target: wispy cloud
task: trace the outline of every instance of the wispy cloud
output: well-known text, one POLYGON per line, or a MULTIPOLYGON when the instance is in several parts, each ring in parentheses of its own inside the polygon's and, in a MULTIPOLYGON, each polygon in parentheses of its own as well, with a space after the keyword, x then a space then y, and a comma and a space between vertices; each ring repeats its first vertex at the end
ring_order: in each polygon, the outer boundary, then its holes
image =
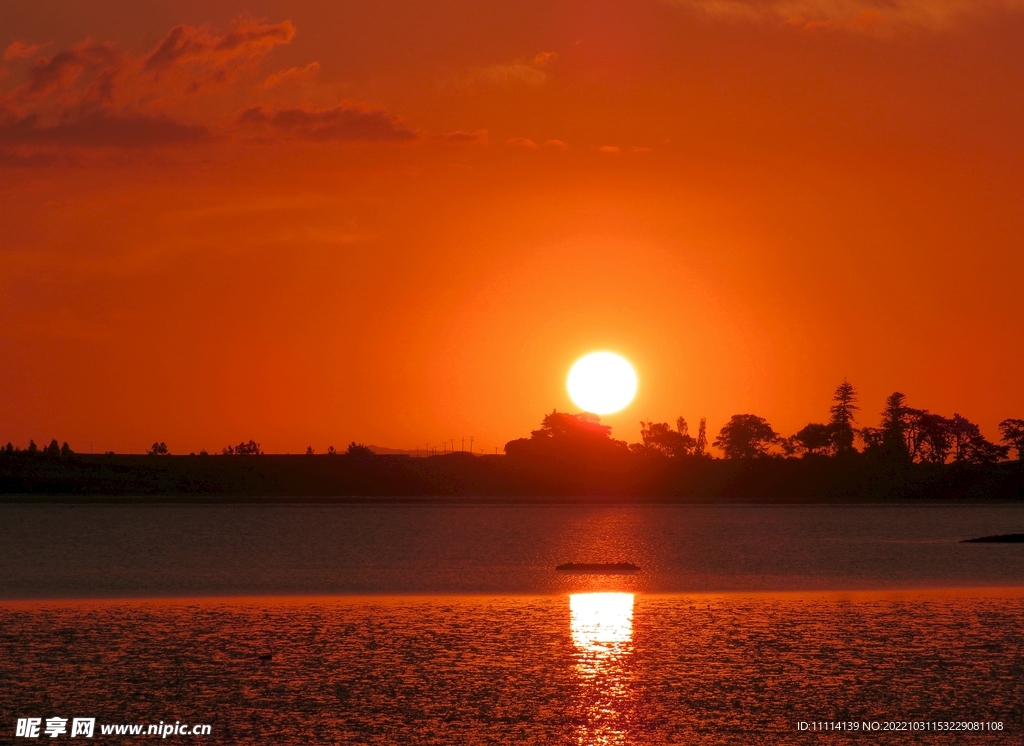
POLYGON ((263 87, 267 89, 272 88, 285 83, 296 83, 314 81, 320 73, 320 64, 315 61, 303 67, 292 67, 269 76, 263 81, 263 87))
POLYGON ((511 62, 494 64, 471 71, 466 78, 466 82, 471 85, 476 84, 493 85, 498 86, 516 84, 535 86, 544 84, 547 80, 549 75, 547 69, 559 56, 554 52, 541 52, 530 58, 521 58, 511 62))
POLYGON ((218 66, 240 58, 249 58, 262 56, 278 45, 291 43, 297 30, 290 20, 272 24, 260 23, 250 19, 241 19, 234 22, 230 30, 222 36, 213 35, 209 29, 196 28, 185 25, 176 26, 144 61, 144 69, 151 71, 164 70, 176 65, 188 63, 208 64, 218 66))
POLYGON ((5 50, 3 58, 6 62, 15 59, 30 57, 49 44, 33 44, 21 41, 14 41, 5 50))
POLYGON ((240 124, 266 127, 303 139, 319 141, 408 142, 420 139, 417 134, 403 125, 397 117, 382 109, 349 103, 326 109, 289 108, 268 113, 261 107, 255 107, 245 111, 239 118, 240 124))
POLYGON ((523 148, 525 149, 534 150, 538 149, 538 145, 531 139, 523 137, 513 137, 506 141, 506 145, 513 147, 523 148))
POLYGON ((103 147, 136 148, 176 143, 193 143, 208 139, 209 133, 205 127, 185 124, 166 117, 115 114, 107 111, 95 111, 64 122, 48 125, 34 115, 0 124, 0 145, 50 145, 80 147, 103 147))
POLYGON ((713 17, 737 21, 764 21, 781 23, 808 29, 835 28, 869 32, 873 31, 884 32, 902 28, 941 29, 968 17, 997 12, 1024 12, 1024 0, 668 0, 674 5, 696 9, 713 17))
POLYGON ((430 139, 452 144, 472 144, 487 145, 489 141, 489 135, 487 130, 483 129, 474 132, 458 131, 434 135, 430 139))

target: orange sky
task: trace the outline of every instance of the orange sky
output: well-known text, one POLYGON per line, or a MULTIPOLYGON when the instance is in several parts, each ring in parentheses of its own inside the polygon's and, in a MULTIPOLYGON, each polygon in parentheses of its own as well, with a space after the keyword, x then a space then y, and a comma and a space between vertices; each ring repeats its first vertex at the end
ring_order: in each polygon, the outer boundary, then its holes
POLYGON ((713 433, 734 413, 759 413, 785 434, 826 417, 831 391, 845 375, 860 389, 864 424, 875 424, 885 395, 898 388, 917 406, 978 421, 991 437, 1000 418, 1024 416, 1024 348, 1019 330, 1024 266, 1024 6, 1017 0, 687 0, 559 2, 105 2, 6 3, 0 10, 0 390, 0 442, 65 439, 77 450, 139 451, 157 439, 180 453, 256 438, 271 453, 364 442, 405 448, 471 435, 486 451, 529 432, 551 408, 572 410, 563 382, 571 362, 593 349, 614 349, 634 362, 641 382, 636 401, 606 421, 620 438, 638 440, 639 420, 707 417, 713 433))

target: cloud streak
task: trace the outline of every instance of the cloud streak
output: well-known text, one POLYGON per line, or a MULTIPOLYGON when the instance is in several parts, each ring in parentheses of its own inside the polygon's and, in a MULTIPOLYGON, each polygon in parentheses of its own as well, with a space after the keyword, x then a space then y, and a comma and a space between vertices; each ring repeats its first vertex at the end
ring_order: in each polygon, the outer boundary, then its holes
POLYGON ((272 88, 285 83, 297 83, 313 81, 317 78, 320 71, 320 64, 317 62, 313 62, 303 67, 292 67, 269 76, 263 81, 263 88, 267 89, 272 88))
POLYGON ((205 127, 180 123, 170 118, 135 115, 119 115, 104 111, 95 111, 72 120, 48 126, 35 114, 0 125, 0 145, 14 146, 29 145, 40 145, 74 147, 104 147, 137 148, 179 143, 193 143, 208 139, 209 133, 205 127))
POLYGON ((277 46, 290 43, 295 36, 296 28, 289 19, 275 24, 262 24, 246 18, 235 21, 230 30, 222 36, 214 36, 209 30, 182 25, 175 27, 146 59, 143 65, 145 70, 159 72, 177 65, 192 63, 215 65, 222 65, 237 59, 263 56, 277 46))
POLYGON ((49 44, 32 44, 21 41, 13 41, 6 49, 2 58, 6 61, 22 58, 30 57, 49 44))
POLYGON ((291 108, 268 113, 261 106, 246 110, 239 118, 240 124, 266 128, 298 138, 313 141, 364 142, 410 142, 420 139, 417 134, 403 125, 398 118, 382 109, 351 103, 325 109, 291 108))
POLYGON ((538 86, 544 84, 548 78, 547 68, 557 59, 558 54, 554 52, 542 52, 529 59, 523 58, 507 63, 493 64, 473 71, 465 81, 471 84, 482 84, 494 86, 512 85, 517 84, 531 86, 538 86))
POLYGON ((489 134, 487 130, 483 129, 474 132, 458 131, 434 135, 430 138, 433 140, 451 144, 472 144, 487 145, 489 142, 489 134))
POLYGON ((674 5, 695 9, 713 17, 725 20, 755 22, 777 22, 807 29, 834 28, 867 32, 875 31, 884 32, 904 28, 936 30, 948 27, 965 18, 991 13, 1024 11, 1024 0, 668 0, 674 5))

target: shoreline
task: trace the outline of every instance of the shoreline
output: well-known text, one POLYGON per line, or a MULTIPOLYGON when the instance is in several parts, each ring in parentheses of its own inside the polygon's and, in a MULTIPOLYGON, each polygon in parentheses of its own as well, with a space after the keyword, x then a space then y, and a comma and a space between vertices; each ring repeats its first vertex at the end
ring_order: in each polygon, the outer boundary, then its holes
POLYGON ((1004 498, 953 497, 945 499, 926 499, 881 497, 856 499, 776 500, 769 498, 700 498, 639 496, 632 498, 617 496, 503 496, 397 495, 393 496, 309 495, 282 496, 228 495, 214 493, 205 495, 148 495, 14 494, 0 495, 0 505, 282 505, 305 506, 331 505, 344 506, 379 505, 412 506, 419 505, 570 506, 627 506, 650 505, 679 506, 793 506, 816 505, 851 506, 907 505, 930 506, 978 505, 1024 505, 1024 501, 1004 498))

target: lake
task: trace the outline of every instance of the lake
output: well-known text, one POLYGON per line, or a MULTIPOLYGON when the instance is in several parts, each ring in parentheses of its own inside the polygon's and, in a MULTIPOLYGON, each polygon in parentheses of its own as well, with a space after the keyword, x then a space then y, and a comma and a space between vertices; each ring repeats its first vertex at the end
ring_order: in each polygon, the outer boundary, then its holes
POLYGON ((960 544, 965 537, 1024 531, 1024 505, 758 506, 499 506, 8 505, 0 507, 4 544, 0 579, 0 743, 22 717, 96 717, 96 742, 123 743, 133 737, 100 734, 101 724, 209 723, 210 736, 167 736, 210 743, 780 744, 829 742, 1018 743, 1024 731, 1024 545, 960 544), (631 561, 643 569, 636 576, 576 577, 553 572, 557 563, 631 561), (814 732, 823 722, 857 724, 858 731, 814 732), (969 730, 931 732, 950 723, 969 730))

